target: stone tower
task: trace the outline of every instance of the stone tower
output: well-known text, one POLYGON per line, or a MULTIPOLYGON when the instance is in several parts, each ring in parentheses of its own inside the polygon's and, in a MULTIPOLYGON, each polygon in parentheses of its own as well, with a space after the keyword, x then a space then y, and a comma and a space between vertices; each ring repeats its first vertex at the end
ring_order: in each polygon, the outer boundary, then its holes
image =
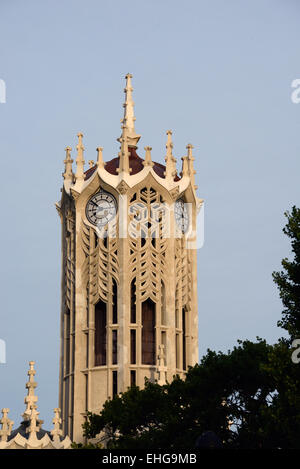
POLYGON ((193 164, 192 145, 187 145, 187 155, 182 157, 182 169, 179 177, 176 168, 176 160, 173 154, 172 131, 167 132, 165 165, 151 161, 151 147, 146 146, 144 160, 137 153, 137 146, 140 136, 136 134, 131 81, 132 75, 126 74, 124 115, 118 156, 107 162, 103 162, 102 147, 97 148, 97 162, 89 161, 89 168, 85 170, 83 135, 79 132, 75 174, 72 168, 71 147, 66 148, 65 167, 61 201, 56 205, 61 218, 62 230, 61 331, 60 380, 59 406, 62 411, 63 431, 75 442, 83 442, 82 427, 87 411, 99 413, 105 400, 135 384, 143 387, 145 376, 162 384, 177 374, 183 376, 188 367, 198 361, 198 335, 196 243, 196 215, 203 201, 196 197, 195 174, 193 164))

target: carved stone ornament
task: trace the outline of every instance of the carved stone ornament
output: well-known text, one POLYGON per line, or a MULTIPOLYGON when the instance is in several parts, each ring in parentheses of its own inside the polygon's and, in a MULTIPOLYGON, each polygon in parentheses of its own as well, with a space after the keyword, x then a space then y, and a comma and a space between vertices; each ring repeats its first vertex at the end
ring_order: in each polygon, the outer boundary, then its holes
POLYGON ((122 180, 117 187, 117 189, 121 195, 122 195, 126 194, 129 188, 128 184, 123 180, 122 180))
POLYGON ((76 189, 71 188, 71 194, 74 200, 77 201, 78 197, 79 197, 80 193, 75 190, 76 189))
POLYGON ((170 193, 171 196, 173 200, 176 200, 178 198, 179 194, 179 187, 177 186, 171 190, 170 193))

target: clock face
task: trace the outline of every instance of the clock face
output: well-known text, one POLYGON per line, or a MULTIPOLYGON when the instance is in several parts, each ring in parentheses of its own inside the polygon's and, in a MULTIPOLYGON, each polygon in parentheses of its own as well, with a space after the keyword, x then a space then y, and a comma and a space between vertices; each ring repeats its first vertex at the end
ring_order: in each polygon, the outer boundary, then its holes
POLYGON ((115 217, 117 210, 117 204, 115 198, 110 194, 102 190, 94 195, 88 202, 86 208, 86 215, 88 220, 93 224, 99 227, 103 227, 104 226, 115 217))
POLYGON ((186 233, 187 230, 189 226, 189 216, 187 207, 183 200, 184 199, 178 199, 175 203, 175 209, 174 207, 175 216, 175 220, 177 225, 179 229, 182 233, 186 233))

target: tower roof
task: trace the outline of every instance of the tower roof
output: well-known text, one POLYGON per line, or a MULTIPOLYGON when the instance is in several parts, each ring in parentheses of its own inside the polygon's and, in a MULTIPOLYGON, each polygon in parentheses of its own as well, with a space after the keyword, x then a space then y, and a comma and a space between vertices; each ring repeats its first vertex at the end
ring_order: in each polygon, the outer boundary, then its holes
POLYGON ((68 193, 79 194, 85 186, 84 182, 90 179, 97 169, 102 170, 112 175, 118 175, 120 180, 126 179, 129 176, 135 175, 140 172, 145 168, 153 170, 156 175, 165 180, 167 184, 190 178, 192 182, 192 187, 196 190, 195 182, 192 150, 192 145, 187 145, 188 153, 187 157, 183 157, 183 167, 180 175, 177 174, 176 159, 173 154, 172 130, 167 131, 167 138, 165 164, 159 163, 152 160, 151 152, 152 148, 145 146, 146 154, 145 160, 137 154, 137 145, 141 136, 136 133, 135 128, 134 104, 132 96, 133 87, 131 83, 132 75, 128 73, 126 79, 124 110, 124 115, 121 120, 122 134, 117 140, 121 143, 120 150, 117 156, 108 161, 103 161, 102 151, 102 147, 97 148, 98 155, 96 164, 90 159, 88 169, 84 171, 84 160, 83 156, 84 148, 82 144, 82 133, 78 134, 79 141, 77 147, 78 152, 76 160, 77 168, 74 175, 71 163, 70 148, 66 147, 67 155, 65 162, 66 168, 64 175, 65 180, 64 187, 68 193))
MULTIPOLYGON (((139 156, 136 151, 135 147, 128 147, 129 155, 129 166, 131 170, 130 174, 133 175, 138 173, 145 168, 143 164, 144 159, 139 156)), ((119 156, 112 159, 105 164, 105 170, 109 172, 110 174, 114 175, 118 175, 117 169, 119 168, 120 160, 119 156)), ((157 175, 162 178, 166 178, 164 174, 166 170, 165 165, 157 162, 153 162, 153 169, 157 175)), ((88 180, 90 178, 97 168, 97 165, 96 165, 86 171, 85 172, 85 180, 88 180)), ((180 176, 176 175, 175 174, 174 181, 180 180, 180 176)))

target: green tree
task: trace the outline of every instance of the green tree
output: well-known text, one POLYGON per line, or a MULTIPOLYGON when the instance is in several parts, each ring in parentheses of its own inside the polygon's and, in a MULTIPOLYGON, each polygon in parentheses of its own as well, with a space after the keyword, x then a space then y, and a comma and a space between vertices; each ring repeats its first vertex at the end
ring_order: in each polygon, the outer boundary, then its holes
POLYGON ((264 413, 272 401, 275 385, 267 367, 269 362, 268 356, 272 348, 261 339, 256 344, 249 341, 242 342, 227 354, 209 351, 199 364, 189 368, 185 381, 176 376, 172 382, 162 386, 146 381, 144 390, 134 386, 113 399, 106 402, 100 415, 89 414, 84 434, 91 439, 104 430, 110 441, 109 448, 180 449, 194 448, 197 437, 209 430, 214 432, 223 442, 224 447, 272 447, 270 436, 264 432, 264 413), (232 430, 228 425, 232 422, 232 430))
POLYGON ((290 336, 290 342, 294 339, 300 336, 300 209, 293 206, 291 212, 286 212, 285 215, 288 221, 282 231, 291 239, 291 246, 294 257, 290 262, 286 257, 282 261, 283 271, 277 272, 273 272, 273 278, 279 289, 280 294, 284 307, 282 320, 278 321, 278 326, 286 330, 290 336))
POLYGON ((273 397, 272 404, 265 412, 265 429, 272 437, 274 447, 300 449, 300 364, 293 363, 291 359, 291 349, 288 343, 284 341, 280 341, 273 346, 269 354, 269 359, 265 369, 272 378, 276 391, 273 397))

